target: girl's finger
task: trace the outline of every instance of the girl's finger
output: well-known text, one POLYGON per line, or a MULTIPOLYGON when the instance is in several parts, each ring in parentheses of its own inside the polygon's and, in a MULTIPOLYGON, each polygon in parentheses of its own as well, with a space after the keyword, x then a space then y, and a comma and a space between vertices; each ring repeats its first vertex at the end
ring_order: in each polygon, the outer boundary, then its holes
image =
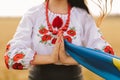
POLYGON ((62 35, 61 37, 61 43, 60 48, 63 52, 65 50, 64 47, 64 40, 62 35))
POLYGON ((62 34, 64 33, 62 32, 64 31, 60 30, 59 29, 58 36, 62 34))
POLYGON ((61 42, 62 42, 62 33, 63 35, 62 31, 59 31, 58 36, 57 34, 57 39, 55 45, 55 50, 59 50, 61 42))
POLYGON ((60 32, 57 37, 57 39, 55 45, 55 50, 59 50, 60 47, 62 34, 60 32))
POLYGON ((57 36, 57 40, 56 43, 61 43, 62 32, 59 32, 57 36))

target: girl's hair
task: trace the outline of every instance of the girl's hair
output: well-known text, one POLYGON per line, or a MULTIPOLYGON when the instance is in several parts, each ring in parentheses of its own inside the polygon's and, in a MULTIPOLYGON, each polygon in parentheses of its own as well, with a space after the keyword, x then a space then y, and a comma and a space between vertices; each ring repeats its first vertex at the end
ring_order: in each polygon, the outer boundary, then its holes
MULTIPOLYGON (((111 11, 112 5, 113 0, 91 0, 92 2, 98 6, 101 12, 100 11, 100 16, 98 17, 97 22, 96 21, 97 26, 101 26, 100 25, 106 15, 111 11)), ((68 2, 72 7, 76 7, 81 8, 85 10, 89 13, 90 13, 88 8, 86 4, 88 1, 89 0, 68 0, 68 2)), ((89 4, 89 3, 88 2, 88 4, 89 4)))
POLYGON ((68 2, 72 7, 76 7, 81 8, 85 10, 89 13, 89 11, 86 5, 84 0, 68 0, 68 2))

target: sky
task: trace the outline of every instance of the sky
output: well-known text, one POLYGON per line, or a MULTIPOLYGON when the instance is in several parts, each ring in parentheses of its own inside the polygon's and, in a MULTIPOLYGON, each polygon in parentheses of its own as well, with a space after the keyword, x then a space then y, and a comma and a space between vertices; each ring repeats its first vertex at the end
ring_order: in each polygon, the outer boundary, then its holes
MULTIPOLYGON (((0 0, 0 17, 13 16, 11 17, 21 16, 29 9, 34 6, 37 5, 41 4, 41 3, 45 1, 43 0, 0 0)), ((120 15, 120 0, 113 0, 113 6, 111 14, 116 14, 120 15)), ((93 12, 96 16, 98 13, 97 11, 96 13, 96 8, 92 6, 91 7, 91 12, 93 12)))

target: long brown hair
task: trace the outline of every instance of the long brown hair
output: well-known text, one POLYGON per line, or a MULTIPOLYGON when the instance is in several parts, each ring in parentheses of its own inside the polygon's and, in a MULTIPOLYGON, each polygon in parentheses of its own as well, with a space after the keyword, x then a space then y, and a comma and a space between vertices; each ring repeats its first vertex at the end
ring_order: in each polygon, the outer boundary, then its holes
POLYGON ((89 13, 89 10, 87 6, 86 5, 84 0, 68 0, 68 2, 72 7, 76 7, 81 8, 85 10, 89 13))
POLYGON ((96 22, 97 26, 99 26, 100 26, 100 25, 105 17, 111 12, 113 0, 91 0, 92 2, 96 4, 99 8, 100 10, 100 14, 97 20, 97 24, 96 22), (96 1, 98 2, 95 2, 96 1))

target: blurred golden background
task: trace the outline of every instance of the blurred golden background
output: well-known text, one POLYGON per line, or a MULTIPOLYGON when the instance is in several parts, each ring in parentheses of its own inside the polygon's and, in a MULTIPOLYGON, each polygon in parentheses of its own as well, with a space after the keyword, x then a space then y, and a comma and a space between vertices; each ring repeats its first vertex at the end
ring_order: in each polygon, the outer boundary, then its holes
MULTIPOLYGON (((4 62, 4 57, 5 47, 8 41, 11 39, 15 32, 18 24, 21 18, 19 17, 10 18, 12 17, 2 18, 1 16, 0 21, 0 55, 1 53, 0 58, 0 80, 27 80, 28 72, 28 70, 21 70, 23 71, 17 70, 8 70, 5 65, 4 62)), ((110 16, 106 18, 101 25, 101 27, 100 28, 106 40, 111 44, 113 48, 116 53, 117 56, 120 56, 120 41, 119 43, 120 39, 120 16, 110 16)), ((93 73, 89 71, 83 67, 83 72, 85 80, 103 80, 103 79, 93 73)))

